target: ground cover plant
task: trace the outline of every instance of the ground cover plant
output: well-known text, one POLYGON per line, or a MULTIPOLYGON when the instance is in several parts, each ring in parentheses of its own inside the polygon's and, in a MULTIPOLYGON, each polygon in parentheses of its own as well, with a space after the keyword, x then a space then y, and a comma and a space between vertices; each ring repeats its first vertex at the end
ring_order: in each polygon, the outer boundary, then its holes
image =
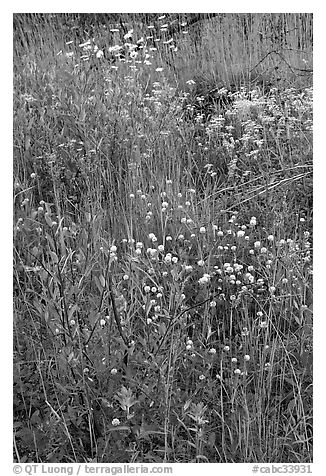
POLYGON ((20 462, 196 462, 200 463, 275 462, 303 463, 312 461, 312 63, 312 19, 310 14, 86 14, 14 14, 14 350, 13 354, 14 460, 20 462))

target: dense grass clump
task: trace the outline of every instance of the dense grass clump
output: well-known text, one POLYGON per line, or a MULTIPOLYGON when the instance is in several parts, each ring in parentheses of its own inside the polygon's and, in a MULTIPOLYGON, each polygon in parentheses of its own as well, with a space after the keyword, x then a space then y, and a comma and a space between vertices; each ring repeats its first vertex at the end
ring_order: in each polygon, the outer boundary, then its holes
POLYGON ((302 14, 178 16, 138 15, 105 16, 31 15, 16 14, 14 20, 14 459, 19 462, 311 462, 312 456, 312 140, 311 16, 302 14))

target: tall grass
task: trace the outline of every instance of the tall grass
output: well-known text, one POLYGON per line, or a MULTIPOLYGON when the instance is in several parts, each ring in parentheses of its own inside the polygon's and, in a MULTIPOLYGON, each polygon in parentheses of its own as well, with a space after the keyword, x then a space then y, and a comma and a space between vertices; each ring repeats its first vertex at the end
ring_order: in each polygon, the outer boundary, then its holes
POLYGON ((82 29, 66 15, 15 15, 14 60, 14 310, 14 459, 21 462, 67 462, 71 461, 124 462, 311 462, 312 432, 312 154, 311 16, 299 14, 220 15, 184 25, 186 19, 170 16, 160 19, 152 15, 150 29, 142 16, 124 16, 122 25, 91 18, 82 29), (176 22, 182 23, 179 34, 175 28, 176 22))

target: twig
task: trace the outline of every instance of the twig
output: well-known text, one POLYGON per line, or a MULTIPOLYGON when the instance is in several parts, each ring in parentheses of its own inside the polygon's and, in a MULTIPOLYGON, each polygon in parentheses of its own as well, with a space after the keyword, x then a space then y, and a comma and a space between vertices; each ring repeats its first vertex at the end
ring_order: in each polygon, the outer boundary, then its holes
POLYGON ((123 341, 127 348, 129 348, 129 343, 123 332, 119 316, 117 311, 116 304, 113 292, 112 283, 112 279, 111 275, 109 275, 108 280, 108 288, 111 301, 114 318, 118 328, 119 333, 123 341))

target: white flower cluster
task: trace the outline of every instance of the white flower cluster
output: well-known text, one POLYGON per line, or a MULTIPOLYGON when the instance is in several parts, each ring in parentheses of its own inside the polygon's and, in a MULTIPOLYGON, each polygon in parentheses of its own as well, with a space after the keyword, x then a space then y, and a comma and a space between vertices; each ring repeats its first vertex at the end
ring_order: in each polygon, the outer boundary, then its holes
POLYGON ((209 274, 206 273, 198 280, 199 284, 203 285, 208 283, 210 281, 211 277, 209 274))

